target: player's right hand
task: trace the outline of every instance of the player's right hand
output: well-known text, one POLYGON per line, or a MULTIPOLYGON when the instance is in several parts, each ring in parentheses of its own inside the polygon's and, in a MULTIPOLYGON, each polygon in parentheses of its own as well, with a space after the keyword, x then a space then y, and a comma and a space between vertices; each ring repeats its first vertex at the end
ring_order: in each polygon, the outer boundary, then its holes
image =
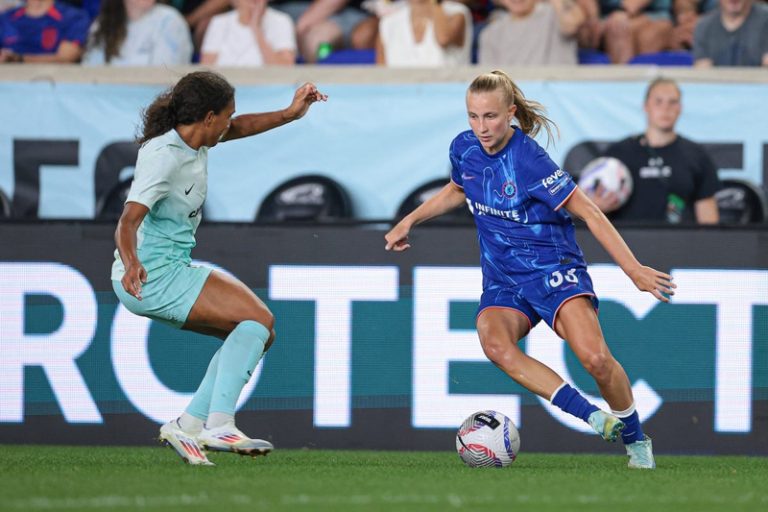
POLYGON ((121 280, 121 283, 125 291, 140 301, 142 300, 141 292, 142 290, 142 284, 147 282, 147 273, 143 266, 139 264, 139 265, 126 268, 125 273, 121 280))
POLYGON ((410 244, 408 242, 408 236, 410 229, 401 222, 397 225, 385 235, 386 244, 384 249, 388 251, 392 250, 400 252, 410 248, 410 244))

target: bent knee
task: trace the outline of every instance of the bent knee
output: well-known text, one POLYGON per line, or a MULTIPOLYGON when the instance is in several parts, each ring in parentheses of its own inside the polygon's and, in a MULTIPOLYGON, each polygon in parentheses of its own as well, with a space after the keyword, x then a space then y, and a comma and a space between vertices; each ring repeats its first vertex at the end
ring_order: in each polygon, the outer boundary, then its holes
POLYGON ((658 21, 643 28, 643 30, 639 31, 637 36, 638 40, 638 51, 642 53, 648 53, 660 51, 666 49, 669 45, 673 27, 671 23, 667 21, 658 21))
POLYGON ((264 308, 258 308, 257 310, 250 314, 246 320, 252 321, 260 324, 264 327, 270 332, 274 330, 274 321, 275 323, 274 315, 268 309, 264 308))
POLYGON ((631 43, 632 39, 632 33, 630 23, 626 17, 619 16, 615 17, 609 17, 605 22, 602 36, 606 45, 613 45, 625 43, 631 43))
POLYGON ((584 362, 585 369, 596 379, 599 380, 610 375, 613 367, 614 361, 613 357, 609 353, 603 352, 596 352, 589 355, 584 362))
POLYGON ((506 369, 512 368, 516 365, 518 360, 515 349, 509 345, 501 343, 489 342, 491 343, 482 343, 483 350, 487 358, 497 366, 506 369))
POLYGON ((264 325, 261 321, 253 320, 244 320, 237 325, 236 330, 246 339, 261 340, 259 341, 264 344, 265 348, 269 342, 270 343, 274 336, 274 332, 272 328, 264 325))
POLYGON ((264 314, 266 317, 265 321, 261 323, 271 332, 273 332, 274 328, 274 324, 275 320, 274 316, 271 312, 267 310, 264 314))
POLYGON ((264 351, 264 352, 268 351, 273 344, 276 338, 276 333, 274 329, 270 330, 270 335, 265 344, 264 351))

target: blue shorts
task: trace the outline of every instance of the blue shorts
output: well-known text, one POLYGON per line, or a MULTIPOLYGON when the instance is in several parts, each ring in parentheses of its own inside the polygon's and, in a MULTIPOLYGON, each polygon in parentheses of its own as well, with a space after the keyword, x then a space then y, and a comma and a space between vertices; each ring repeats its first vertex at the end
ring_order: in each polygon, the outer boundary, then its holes
POLYGON ((142 285, 142 300, 140 301, 125 291, 120 281, 112 280, 113 288, 121 303, 132 313, 165 323, 174 327, 179 328, 183 326, 206 281, 213 269, 205 267, 188 265, 183 263, 177 263, 169 266, 168 270, 142 285))
POLYGON ((477 313, 477 317, 487 308, 506 308, 515 310, 527 317, 531 329, 542 319, 554 330, 555 319, 560 307, 569 299, 579 296, 590 296, 594 309, 598 309, 599 302, 594 292, 592 282, 586 268, 580 267, 565 268, 550 272, 541 274, 540 278, 514 287, 507 284, 486 282, 477 313))

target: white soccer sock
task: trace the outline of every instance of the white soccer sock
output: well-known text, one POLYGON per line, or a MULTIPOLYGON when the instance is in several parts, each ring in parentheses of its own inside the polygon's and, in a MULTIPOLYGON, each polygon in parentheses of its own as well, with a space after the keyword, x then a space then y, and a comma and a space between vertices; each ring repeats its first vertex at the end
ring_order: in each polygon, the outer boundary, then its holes
POLYGON ((621 411, 617 411, 612 409, 611 412, 617 417, 621 419, 626 418, 630 416, 635 412, 636 408, 635 402, 633 402, 630 406, 630 407, 625 410, 621 411))
POLYGON ((185 432, 192 434, 196 434, 200 432, 204 425, 204 421, 185 412, 177 419, 177 423, 181 429, 185 432))
POLYGON ((225 413, 217 412, 213 412, 209 414, 209 415, 205 423, 205 429, 211 429, 216 428, 224 425, 230 423, 234 424, 234 416, 225 413))

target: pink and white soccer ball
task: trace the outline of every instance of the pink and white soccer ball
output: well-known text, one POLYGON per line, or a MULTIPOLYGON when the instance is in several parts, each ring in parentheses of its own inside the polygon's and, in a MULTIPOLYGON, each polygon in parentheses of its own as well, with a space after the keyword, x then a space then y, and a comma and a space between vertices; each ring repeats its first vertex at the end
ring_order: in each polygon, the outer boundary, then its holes
POLYGON ((600 157, 589 162, 580 173, 578 185, 584 190, 595 191, 600 184, 607 191, 613 192, 617 195, 620 206, 626 203, 632 193, 633 187, 633 180, 630 172, 623 162, 613 157, 600 157))
POLYGON ((456 449, 463 462, 470 467, 507 467, 516 459, 520 446, 519 432, 514 424, 507 416, 492 410, 484 410, 472 414, 463 422, 456 435, 456 449))

